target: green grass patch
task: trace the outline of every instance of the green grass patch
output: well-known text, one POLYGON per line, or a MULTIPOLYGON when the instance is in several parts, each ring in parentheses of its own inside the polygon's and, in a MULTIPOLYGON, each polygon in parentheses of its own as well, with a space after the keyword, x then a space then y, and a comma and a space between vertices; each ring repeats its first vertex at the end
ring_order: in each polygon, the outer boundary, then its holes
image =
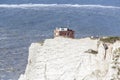
POLYGON ((44 44, 44 40, 43 40, 39 42, 42 46, 44 44))
POLYGON ((120 41, 120 37, 107 37, 105 38, 100 38, 100 41, 102 41, 106 43, 113 43, 117 41, 120 41))

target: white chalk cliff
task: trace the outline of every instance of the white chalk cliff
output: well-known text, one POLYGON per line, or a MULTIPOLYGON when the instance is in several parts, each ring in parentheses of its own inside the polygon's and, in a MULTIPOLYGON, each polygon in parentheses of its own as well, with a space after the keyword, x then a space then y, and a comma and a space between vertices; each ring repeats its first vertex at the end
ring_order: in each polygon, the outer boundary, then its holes
POLYGON ((58 38, 44 40, 44 44, 38 43, 32 43, 29 49, 29 53, 28 62, 26 69, 25 74, 21 75, 19 79, 20 80, 120 80, 120 42, 116 42, 113 44, 106 44, 108 45, 108 49, 105 50, 105 48, 102 42, 98 44, 98 40, 90 39, 91 38, 75 39, 71 39, 58 37, 58 38), (99 53, 94 53, 97 52, 99 53), (93 53, 92 51, 93 49, 93 53))

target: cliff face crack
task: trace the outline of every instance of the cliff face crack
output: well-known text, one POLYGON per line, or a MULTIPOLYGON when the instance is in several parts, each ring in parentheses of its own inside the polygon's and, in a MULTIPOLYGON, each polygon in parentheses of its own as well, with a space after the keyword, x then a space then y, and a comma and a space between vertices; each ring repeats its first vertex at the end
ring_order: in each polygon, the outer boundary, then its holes
POLYGON ((47 64, 45 63, 44 75, 44 79, 47 80, 47 73, 46 75, 47 69, 47 64))

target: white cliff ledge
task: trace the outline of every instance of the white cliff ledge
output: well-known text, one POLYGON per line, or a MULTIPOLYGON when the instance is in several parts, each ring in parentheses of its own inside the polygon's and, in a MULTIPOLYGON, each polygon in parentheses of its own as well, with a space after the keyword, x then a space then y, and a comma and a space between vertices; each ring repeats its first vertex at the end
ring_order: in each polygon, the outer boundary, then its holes
POLYGON ((99 40, 93 40, 89 38, 77 39, 72 39, 57 37, 59 38, 51 39, 46 39, 43 45, 39 43, 32 43, 29 49, 29 54, 28 63, 26 69, 25 74, 20 76, 19 80, 120 80, 120 42, 116 42, 113 44, 107 44, 108 48, 108 49, 105 50, 105 46, 104 48, 102 41, 100 44, 100 42, 98 43, 99 40), (92 50, 97 52, 99 52, 95 54, 91 52, 90 51, 92 50))

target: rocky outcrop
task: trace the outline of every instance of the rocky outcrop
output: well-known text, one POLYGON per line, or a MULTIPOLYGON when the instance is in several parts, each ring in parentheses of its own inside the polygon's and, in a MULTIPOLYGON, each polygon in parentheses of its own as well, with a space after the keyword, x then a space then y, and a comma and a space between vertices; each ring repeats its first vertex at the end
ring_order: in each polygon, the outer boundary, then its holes
POLYGON ((97 40, 93 40, 89 38, 77 39, 71 39, 58 37, 58 38, 53 39, 49 39, 45 40, 44 44, 38 43, 32 43, 29 49, 29 54, 28 63, 26 69, 25 74, 20 76, 19 80, 120 80, 120 42, 117 42, 113 44, 106 44, 108 46, 107 50, 104 45, 105 43, 100 42, 96 39, 97 40), (96 53, 97 54, 92 53, 94 50, 96 53), (98 43, 98 41, 99 42, 99 46, 98 43))

